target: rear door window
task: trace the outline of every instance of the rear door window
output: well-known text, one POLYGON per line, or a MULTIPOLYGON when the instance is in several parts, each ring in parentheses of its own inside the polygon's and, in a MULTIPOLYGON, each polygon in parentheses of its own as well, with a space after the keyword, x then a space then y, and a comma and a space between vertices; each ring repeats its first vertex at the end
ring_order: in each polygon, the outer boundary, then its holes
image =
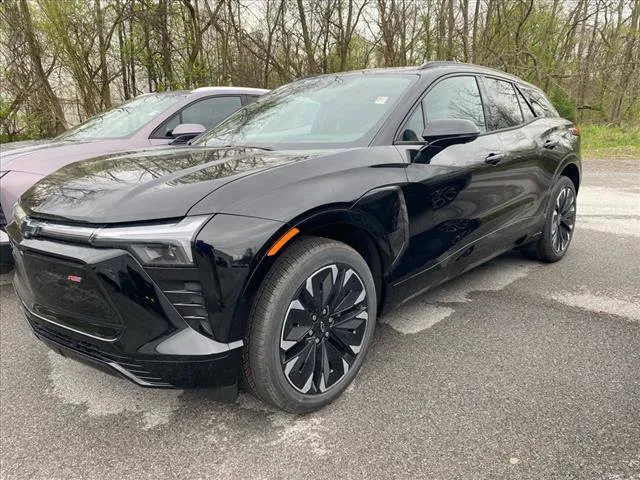
POLYGON ((487 122, 490 130, 496 130, 513 127, 523 123, 523 117, 516 92, 512 84, 506 81, 485 77, 484 83, 487 95, 486 103, 488 107, 489 118, 487 122))

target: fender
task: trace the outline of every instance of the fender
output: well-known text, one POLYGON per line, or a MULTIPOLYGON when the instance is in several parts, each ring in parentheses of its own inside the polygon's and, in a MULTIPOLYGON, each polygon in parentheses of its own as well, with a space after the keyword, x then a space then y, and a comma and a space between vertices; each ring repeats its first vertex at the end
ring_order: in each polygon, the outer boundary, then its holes
POLYGON ((209 271, 208 280, 202 279, 203 286, 207 284, 212 293, 207 304, 215 337, 220 341, 233 341, 243 338, 246 333, 246 323, 250 313, 251 301, 260 287, 262 280, 277 258, 265 255, 271 245, 292 227, 298 228, 302 235, 320 234, 330 228, 340 230, 342 226, 350 226, 366 233, 375 246, 380 260, 382 276, 385 284, 396 277, 396 271, 410 267, 406 253, 409 235, 407 210, 402 191, 399 187, 385 187, 369 191, 353 204, 334 205, 328 208, 306 212, 286 223, 262 218, 220 214, 215 216, 201 231, 196 242, 196 257, 201 271, 209 271))

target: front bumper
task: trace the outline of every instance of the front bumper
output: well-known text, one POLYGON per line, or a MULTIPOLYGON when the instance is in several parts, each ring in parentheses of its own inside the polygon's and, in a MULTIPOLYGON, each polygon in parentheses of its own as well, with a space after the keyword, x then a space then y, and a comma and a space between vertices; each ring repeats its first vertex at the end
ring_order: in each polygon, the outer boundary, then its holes
POLYGON ((127 354, 115 354, 58 329, 52 326, 24 308, 24 312, 28 323, 36 337, 57 353, 96 368, 107 373, 123 377, 142 387, 196 388, 209 388, 233 386, 237 385, 238 367, 241 362, 241 348, 230 350, 226 353, 202 357, 188 357, 182 360, 171 360, 170 357, 156 358, 143 357, 127 354))
MULTIPOLYGON (((139 385, 149 387, 200 388, 230 387, 236 385, 241 366, 242 342, 222 343, 197 331, 186 321, 161 287, 128 252, 116 249, 100 249, 48 240, 23 238, 13 223, 8 228, 15 260, 14 286, 23 306, 26 318, 36 337, 58 352, 97 367, 125 377, 139 385)), ((172 271, 174 276, 180 274, 180 269, 166 269, 172 271)))

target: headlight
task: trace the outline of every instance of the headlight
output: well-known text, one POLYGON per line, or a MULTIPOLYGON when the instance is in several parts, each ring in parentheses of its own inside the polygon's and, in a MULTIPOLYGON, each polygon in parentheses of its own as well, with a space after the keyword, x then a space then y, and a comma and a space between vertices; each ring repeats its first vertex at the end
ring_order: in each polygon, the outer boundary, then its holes
MULTIPOLYGON (((25 237, 35 236, 53 238, 68 241, 86 243, 98 247, 127 249, 142 263, 151 266, 186 266, 193 265, 193 259, 191 247, 192 242, 199 230, 212 217, 208 215, 186 217, 179 221, 169 223, 165 222, 143 225, 125 226, 105 226, 100 228, 65 224, 51 223, 45 220, 29 219, 33 232, 22 232, 25 237)), ((22 208, 16 203, 13 212, 14 220, 19 226, 26 215, 22 208)))
POLYGON ((16 202, 13 207, 12 212, 12 217, 18 226, 26 216, 26 214, 22 208, 20 206, 18 202, 16 202))
POLYGON ((193 216, 187 217, 176 223, 166 224, 168 223, 126 227, 106 227, 96 230, 89 241, 92 245, 100 247, 118 247, 127 249, 137 257, 143 264, 151 266, 187 266, 193 264, 191 245, 193 239, 210 216, 193 216))

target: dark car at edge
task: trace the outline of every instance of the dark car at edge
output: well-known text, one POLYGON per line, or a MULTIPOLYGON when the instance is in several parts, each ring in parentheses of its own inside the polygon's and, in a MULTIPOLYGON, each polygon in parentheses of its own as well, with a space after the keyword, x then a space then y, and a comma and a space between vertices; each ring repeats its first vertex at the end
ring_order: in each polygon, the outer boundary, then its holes
POLYGON ((578 131, 569 120, 562 119, 539 89, 511 75, 484 67, 450 62, 430 62, 420 67, 369 70, 304 78, 268 94, 202 135, 192 146, 102 157, 67 165, 39 182, 22 196, 8 229, 16 260, 14 284, 34 334, 58 352, 125 376, 141 386, 188 388, 208 387, 234 395, 240 380, 262 399, 284 410, 301 413, 316 410, 336 398, 358 373, 372 341, 377 317, 426 290, 514 248, 547 263, 563 258, 573 235, 580 170, 578 131))

